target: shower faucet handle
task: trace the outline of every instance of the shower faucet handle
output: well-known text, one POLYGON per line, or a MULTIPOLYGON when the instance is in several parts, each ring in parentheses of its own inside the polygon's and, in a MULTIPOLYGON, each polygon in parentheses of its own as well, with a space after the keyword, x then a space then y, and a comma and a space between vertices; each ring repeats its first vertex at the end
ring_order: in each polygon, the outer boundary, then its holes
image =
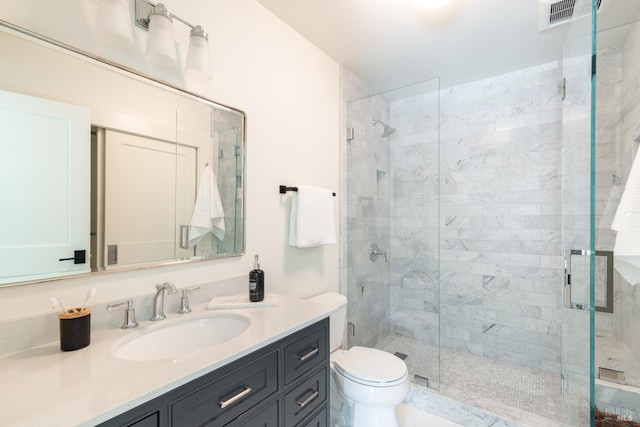
POLYGON ((377 260, 378 256, 384 256, 384 260, 386 264, 387 260, 387 255, 386 251, 381 251, 377 243, 373 243, 370 247, 369 252, 369 256, 372 262, 374 262, 377 260))

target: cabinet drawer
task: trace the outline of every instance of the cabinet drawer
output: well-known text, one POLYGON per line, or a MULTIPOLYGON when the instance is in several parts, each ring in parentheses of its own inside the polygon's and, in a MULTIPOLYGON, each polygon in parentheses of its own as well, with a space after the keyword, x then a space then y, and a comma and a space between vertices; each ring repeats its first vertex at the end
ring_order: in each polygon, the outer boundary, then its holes
POLYGON ((98 425, 98 427, 155 427, 164 426, 166 423, 166 419, 162 412, 162 404, 156 399, 149 402, 113 418, 98 425))
POLYGON ((287 385, 307 372, 325 362, 328 353, 327 344, 327 325, 295 341, 284 348, 284 379, 285 385, 287 385))
POLYGON ((159 414, 156 412, 141 420, 129 425, 129 427, 158 427, 160 424, 159 418, 159 414))
POLYGON ((322 411, 309 420, 300 424, 299 427, 328 427, 328 409, 325 407, 322 411))
POLYGON ((228 423, 278 390, 278 352, 276 351, 231 372, 171 404, 171 421, 173 426, 194 426, 211 425, 220 426, 228 423))
POLYGON ((298 423, 314 411, 327 400, 327 368, 325 368, 301 383, 285 395, 285 401, 284 405, 286 426, 292 426, 298 423))
POLYGON ((255 411, 241 416, 227 425, 230 427, 278 427, 282 425, 279 418, 279 409, 280 401, 276 400, 267 407, 256 412, 255 411))

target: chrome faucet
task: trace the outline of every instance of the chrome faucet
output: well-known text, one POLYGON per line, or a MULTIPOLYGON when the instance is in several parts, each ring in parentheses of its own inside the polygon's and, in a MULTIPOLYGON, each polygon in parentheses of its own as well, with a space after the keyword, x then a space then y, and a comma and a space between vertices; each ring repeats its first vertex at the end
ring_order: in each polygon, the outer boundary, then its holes
POLYGON ((165 290, 169 294, 173 294, 177 293, 177 290, 173 284, 167 282, 165 283, 156 285, 156 293, 153 300, 153 313, 150 319, 152 321, 156 321, 161 320, 166 318, 166 315, 164 313, 164 300, 165 290))

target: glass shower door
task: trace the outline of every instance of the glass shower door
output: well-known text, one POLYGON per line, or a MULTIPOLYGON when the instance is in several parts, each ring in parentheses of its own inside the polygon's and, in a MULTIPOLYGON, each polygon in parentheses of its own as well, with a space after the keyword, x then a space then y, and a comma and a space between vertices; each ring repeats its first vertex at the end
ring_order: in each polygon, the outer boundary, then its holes
POLYGON ((346 270, 348 305, 348 344, 379 348, 402 358, 407 365, 411 379, 418 384, 438 389, 440 385, 440 356, 439 341, 440 319, 439 228, 439 78, 351 101, 347 108, 347 126, 350 134, 346 144, 347 215, 343 220, 347 227, 346 270))
POLYGON ((563 292, 560 311, 562 335, 561 342, 561 359, 562 414, 569 425, 593 425, 594 391, 594 371, 595 311, 594 296, 597 260, 595 234, 595 72, 592 66, 592 60, 595 56, 595 16, 587 7, 585 15, 573 19, 569 26, 563 48, 562 163, 562 242, 565 272, 563 292))
POLYGON ((347 317, 348 324, 347 337, 349 347, 355 346, 374 347, 389 333, 390 327, 389 311, 391 296, 390 287, 390 276, 391 254, 390 247, 389 148, 388 137, 382 137, 383 126, 374 124, 373 120, 379 120, 385 123, 389 123, 389 104, 380 94, 349 102, 347 124, 352 134, 345 143, 346 149, 347 208, 344 222, 347 227, 346 265, 347 281, 346 291, 348 300, 347 317), (376 255, 371 253, 372 247, 377 250, 376 255))

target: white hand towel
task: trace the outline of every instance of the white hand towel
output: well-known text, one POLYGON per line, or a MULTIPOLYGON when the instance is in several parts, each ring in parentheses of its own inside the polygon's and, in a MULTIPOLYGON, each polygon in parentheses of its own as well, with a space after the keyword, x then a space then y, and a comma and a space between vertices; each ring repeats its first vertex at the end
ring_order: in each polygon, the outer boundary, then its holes
POLYGON ((189 233, 189 247, 194 247, 206 234, 210 232, 220 240, 224 240, 225 231, 224 216, 224 212, 218 189, 217 182, 214 172, 211 166, 207 165, 201 178, 193 213, 189 233))
POLYGON ((278 294, 270 293, 265 293, 264 301, 256 302, 251 302, 249 298, 248 292, 239 295, 223 296, 213 297, 207 305, 206 310, 228 309, 241 308, 266 307, 275 306, 278 304, 278 294))
POLYGON ((298 191, 294 195, 292 200, 290 220, 289 241, 290 246, 304 248, 336 243, 334 213, 334 198, 331 191, 326 189, 303 185, 298 187, 298 191))
POLYGON ((616 241, 614 248, 614 267, 629 284, 634 285, 640 283, 640 156, 636 155, 626 184, 611 227, 612 229, 617 231, 616 241))

